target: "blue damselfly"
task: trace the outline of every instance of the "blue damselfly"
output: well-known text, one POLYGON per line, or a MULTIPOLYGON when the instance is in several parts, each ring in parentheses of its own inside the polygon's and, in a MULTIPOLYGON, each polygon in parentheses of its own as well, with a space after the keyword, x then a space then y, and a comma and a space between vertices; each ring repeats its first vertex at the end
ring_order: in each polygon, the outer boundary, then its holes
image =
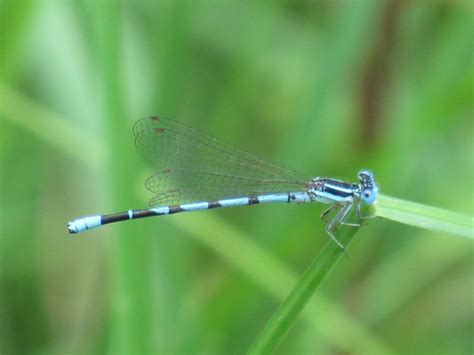
POLYGON ((331 211, 338 209, 332 218, 326 222, 326 232, 343 249, 343 245, 334 237, 334 228, 341 224, 355 226, 360 224, 347 222, 347 218, 354 205, 360 218, 368 218, 361 215, 361 202, 371 205, 375 202, 378 191, 372 172, 365 170, 358 172, 358 183, 348 183, 336 179, 321 177, 309 178, 284 166, 266 161, 220 140, 213 138, 185 125, 163 117, 151 116, 137 121, 133 128, 136 145, 140 153, 158 169, 146 182, 145 187, 156 195, 150 201, 151 209, 131 210, 115 214, 90 216, 79 218, 68 223, 69 233, 76 233, 109 223, 139 218, 215 208, 275 202, 299 203, 316 201, 333 205, 320 216, 324 221, 331 211))

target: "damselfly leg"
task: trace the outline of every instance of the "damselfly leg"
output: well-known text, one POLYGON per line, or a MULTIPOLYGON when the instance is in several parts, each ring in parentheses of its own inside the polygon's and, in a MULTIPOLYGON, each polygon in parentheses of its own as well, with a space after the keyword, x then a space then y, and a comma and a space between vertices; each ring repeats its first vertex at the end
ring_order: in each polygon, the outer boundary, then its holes
POLYGON ((337 204, 332 205, 331 207, 324 211, 321 217, 324 221, 327 221, 326 226, 326 232, 330 237, 341 249, 345 250, 345 246, 335 237, 334 233, 336 226, 344 225, 354 227, 359 227, 362 225, 358 223, 348 222, 346 220, 349 214, 354 206, 354 203, 348 203, 343 205, 337 204), (327 215, 337 207, 341 207, 336 213, 333 218, 328 221, 326 219, 327 215))

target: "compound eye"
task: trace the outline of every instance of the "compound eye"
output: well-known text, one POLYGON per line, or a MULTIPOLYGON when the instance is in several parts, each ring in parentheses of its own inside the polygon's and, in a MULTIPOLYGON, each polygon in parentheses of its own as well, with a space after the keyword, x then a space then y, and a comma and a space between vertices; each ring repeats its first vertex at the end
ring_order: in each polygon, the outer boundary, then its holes
POLYGON ((372 190, 364 190, 361 195, 361 197, 365 203, 371 204, 372 203, 375 201, 376 195, 372 190))

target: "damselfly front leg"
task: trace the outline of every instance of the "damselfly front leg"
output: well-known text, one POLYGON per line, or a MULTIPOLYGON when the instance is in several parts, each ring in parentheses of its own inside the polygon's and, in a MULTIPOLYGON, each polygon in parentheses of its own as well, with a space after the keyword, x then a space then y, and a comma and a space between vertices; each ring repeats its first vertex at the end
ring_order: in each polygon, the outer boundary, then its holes
MULTIPOLYGON (((357 206, 356 212, 360 207, 360 205, 358 201, 356 199, 356 201, 350 204, 349 203, 350 209, 349 207, 346 213, 341 219, 339 223, 339 224, 349 226, 355 227, 359 227, 363 224, 359 223, 351 222, 346 222, 347 216, 348 218, 349 213, 352 209, 355 203, 357 206)), ((357 211, 357 216, 359 217, 359 213, 357 211)))
MULTIPOLYGON (((321 219, 326 222, 328 223, 332 220, 328 220, 327 217, 332 211, 338 207, 342 208, 343 209, 345 205, 340 205, 342 204, 335 203, 323 212, 320 216, 321 219)), ((360 227, 362 225, 359 223, 347 222, 343 220, 339 220, 339 224, 344 225, 356 227, 360 227)), ((351 206, 351 208, 350 207, 347 213, 351 210, 352 206, 353 208, 353 203, 347 205, 351 206)), ((357 211, 357 215, 359 218, 359 208, 357 211)), ((361 217, 362 218, 368 218, 366 217, 361 217)), ((360 206, 357 207, 360 208, 360 206)))

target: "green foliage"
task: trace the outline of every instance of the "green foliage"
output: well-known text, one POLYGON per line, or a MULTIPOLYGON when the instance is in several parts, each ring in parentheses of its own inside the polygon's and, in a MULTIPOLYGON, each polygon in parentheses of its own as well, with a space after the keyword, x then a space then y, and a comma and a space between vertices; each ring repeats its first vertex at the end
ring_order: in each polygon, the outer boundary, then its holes
POLYGON ((472 221, 443 210, 472 216, 472 28, 469 4, 461 2, 331 2, 253 2, 177 1, 110 3, 106 2, 42 2, 8 0, 0 2, 0 353, 245 353, 272 315, 286 311, 288 322, 273 323, 281 336, 277 340, 263 335, 255 345, 283 340, 277 350, 282 353, 325 353, 340 351, 362 354, 395 352, 419 354, 472 352, 473 310, 468 295, 472 287, 472 239, 449 237, 454 234, 472 237, 472 221), (332 253, 319 216, 325 205, 274 205, 227 209, 122 223, 92 230, 78 237, 67 236, 65 225, 70 218, 85 214, 144 207, 150 195, 142 188, 145 177, 152 172, 134 149, 130 128, 135 120, 150 114, 166 115, 266 157, 311 174, 353 179, 359 168, 372 168, 384 194, 398 197, 400 201, 382 196, 375 212, 380 216, 359 229, 347 259, 332 253), (308 264, 321 253, 301 283, 296 282, 308 264), (331 277, 318 271, 323 259, 331 277), (406 200, 443 208, 438 210, 410 203, 406 200), (405 225, 428 225, 429 230, 405 225))

